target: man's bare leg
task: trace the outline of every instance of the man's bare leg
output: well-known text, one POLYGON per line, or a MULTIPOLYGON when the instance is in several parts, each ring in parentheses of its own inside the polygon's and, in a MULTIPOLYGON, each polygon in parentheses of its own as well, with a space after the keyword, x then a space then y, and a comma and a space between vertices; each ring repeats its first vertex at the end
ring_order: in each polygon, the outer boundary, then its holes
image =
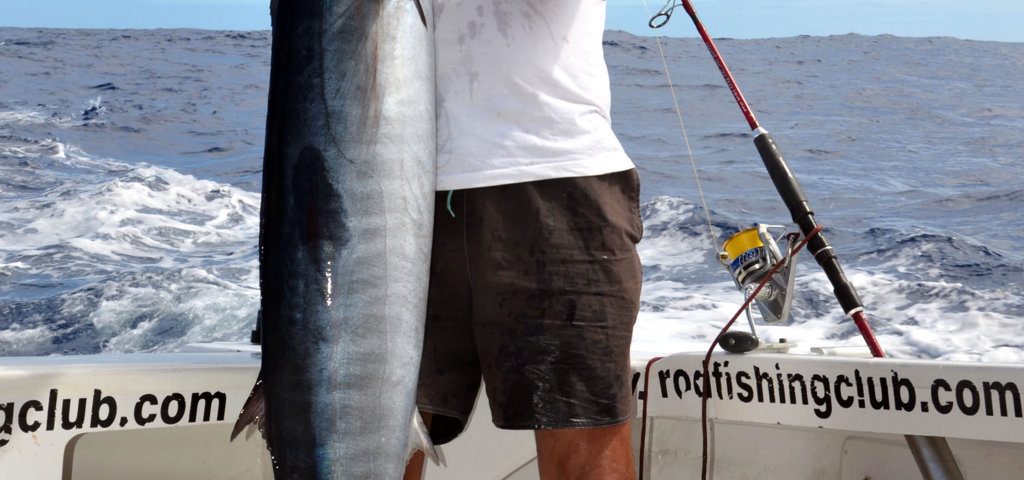
POLYGON ((422 480, 425 469, 425 454, 421 451, 416 451, 412 456, 407 465, 403 479, 404 480, 422 480))
POLYGON ((567 429, 535 430, 540 474, 541 480, 635 480, 636 473, 632 450, 630 421, 622 424, 606 427, 567 429))
MULTIPOLYGON (((425 452, 417 450, 408 461, 403 480, 422 480, 425 470, 425 452)), ((430 413, 424 412, 420 412, 425 424, 429 427, 432 417, 430 413)))

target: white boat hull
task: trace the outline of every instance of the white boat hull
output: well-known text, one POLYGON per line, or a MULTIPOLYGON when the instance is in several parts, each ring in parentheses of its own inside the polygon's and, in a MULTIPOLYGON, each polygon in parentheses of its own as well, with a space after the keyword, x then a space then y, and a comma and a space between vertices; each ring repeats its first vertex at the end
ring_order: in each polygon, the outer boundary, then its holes
MULTIPOLYGON (((775 354, 717 355, 712 360, 711 399, 708 403, 710 468, 717 479, 909 479, 922 477, 903 435, 946 437, 965 479, 1024 479, 1024 421, 1018 385, 1024 386, 1024 366, 775 354)), ((652 364, 648 377, 647 442, 650 446, 641 455, 646 479, 700 478, 702 457, 701 400, 693 388, 702 384, 701 353, 673 355, 652 364)))
MULTIPOLYGON (((725 479, 831 479, 844 480, 921 478, 903 434, 946 436, 965 478, 1017 479, 1024 470, 1024 422, 1017 385, 1024 385, 1024 366, 841 358, 803 355, 751 354, 715 356, 719 373, 711 378, 714 398, 708 403, 712 478, 725 479)), ((271 478, 269 457, 257 432, 230 443, 227 435, 260 366, 253 346, 223 344, 194 347, 185 353, 15 358, 0 358, 0 479, 238 479, 271 478)), ((639 452, 645 397, 643 392, 646 358, 635 359, 639 414, 632 428, 645 479, 699 478, 701 467, 700 399, 693 387, 700 382, 701 353, 675 355, 655 362, 650 371, 645 450, 639 452)), ((529 480, 538 478, 531 431, 499 431, 491 425, 486 402, 479 402, 466 433, 444 449, 447 466, 428 465, 426 479, 486 479, 529 480)))

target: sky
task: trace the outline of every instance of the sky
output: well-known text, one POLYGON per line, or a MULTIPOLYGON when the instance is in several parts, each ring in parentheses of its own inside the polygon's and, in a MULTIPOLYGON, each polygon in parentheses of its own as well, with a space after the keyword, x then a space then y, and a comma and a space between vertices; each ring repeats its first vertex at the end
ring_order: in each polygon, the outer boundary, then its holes
MULTIPOLYGON (((869 35, 890 34, 901 36, 951 36, 963 39, 1024 42, 1024 0, 692 0, 706 27, 714 37, 755 38, 856 33, 869 35)), ((0 26, 76 28, 193 28, 239 30, 269 29, 268 0, 0 0, 0 26)), ((643 35, 657 34, 676 37, 697 36, 683 9, 678 9, 668 26, 653 32, 647 25, 648 11, 656 12, 666 0, 608 0, 608 28, 643 35)))

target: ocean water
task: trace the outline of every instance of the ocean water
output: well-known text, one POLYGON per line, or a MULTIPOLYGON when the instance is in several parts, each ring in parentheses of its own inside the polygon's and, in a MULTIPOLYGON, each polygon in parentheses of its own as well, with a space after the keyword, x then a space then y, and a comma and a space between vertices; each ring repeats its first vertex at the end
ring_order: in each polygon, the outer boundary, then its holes
MULTIPOLYGON (((0 356, 177 350, 189 342, 248 339, 258 306, 257 244, 261 163, 269 58, 270 33, 191 30, 49 30, 0 28, 0 356)), ((774 134, 862 298, 882 346, 894 357, 997 362, 1024 362, 1024 90, 1024 44, 929 38, 847 35, 843 36, 718 41, 720 49, 762 124, 774 134)), ((703 350, 744 300, 715 256, 722 239, 756 222, 788 225, 788 216, 757 156, 744 121, 704 47, 695 39, 661 39, 608 31, 604 45, 612 82, 614 127, 641 172, 645 237, 639 247, 645 266, 643 304, 635 332, 635 351, 663 353, 703 350), (661 50, 681 108, 677 116, 661 50)), ((757 328, 763 338, 796 341, 799 349, 820 345, 862 345, 854 325, 842 314, 815 262, 805 253, 799 257, 792 318, 784 324, 757 328)))

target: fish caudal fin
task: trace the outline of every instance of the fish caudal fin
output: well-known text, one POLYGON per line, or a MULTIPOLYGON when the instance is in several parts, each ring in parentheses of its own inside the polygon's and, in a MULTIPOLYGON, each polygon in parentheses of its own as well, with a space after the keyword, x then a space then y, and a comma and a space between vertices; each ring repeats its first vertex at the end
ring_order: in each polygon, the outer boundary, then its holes
POLYGON ((440 448, 434 445, 430 438, 428 429, 420 414, 417 409, 413 415, 409 440, 409 454, 410 456, 417 451, 423 451, 428 458, 433 461, 435 465, 445 466, 445 460, 440 448))
POLYGON ((266 417, 265 396, 262 377, 262 371, 260 371, 253 389, 245 402, 231 433, 230 439, 233 441, 238 435, 250 425, 256 425, 261 434, 265 435, 265 431, 266 417))

